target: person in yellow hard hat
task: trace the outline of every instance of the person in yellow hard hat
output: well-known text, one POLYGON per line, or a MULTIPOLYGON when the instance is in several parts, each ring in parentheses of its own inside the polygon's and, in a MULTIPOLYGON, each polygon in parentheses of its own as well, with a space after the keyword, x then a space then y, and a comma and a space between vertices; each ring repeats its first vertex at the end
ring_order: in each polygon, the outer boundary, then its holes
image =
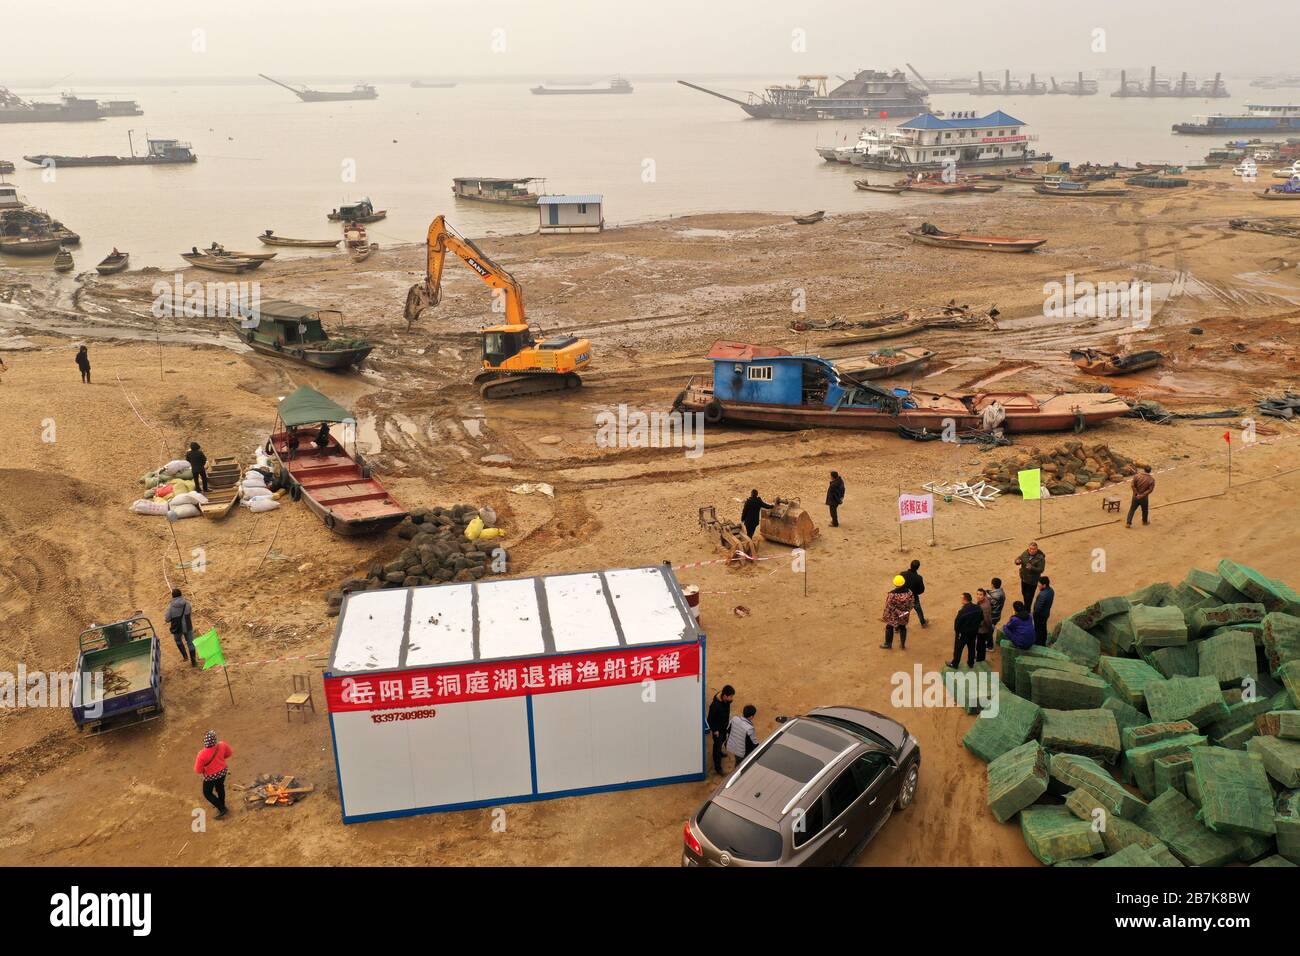
POLYGON ((914 603, 914 596, 908 586, 905 578, 900 574, 893 578, 893 589, 887 593, 881 620, 886 624, 884 642, 880 646, 885 649, 891 649, 895 629, 897 629, 901 648, 905 650, 907 637, 907 628, 914 603))

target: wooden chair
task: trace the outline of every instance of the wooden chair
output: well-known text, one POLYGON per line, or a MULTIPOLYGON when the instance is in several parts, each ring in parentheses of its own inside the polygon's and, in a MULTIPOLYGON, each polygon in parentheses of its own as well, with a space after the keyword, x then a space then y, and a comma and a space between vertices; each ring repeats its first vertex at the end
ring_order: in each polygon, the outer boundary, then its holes
POLYGON ((1121 510, 1121 498, 1113 496, 1104 496, 1102 502, 1104 512, 1110 512, 1119 513, 1121 510))
POLYGON ((292 678, 293 684, 293 693, 286 698, 286 721, 289 721, 291 712, 295 709, 301 711, 309 705, 313 713, 315 713, 310 675, 294 674, 292 678))

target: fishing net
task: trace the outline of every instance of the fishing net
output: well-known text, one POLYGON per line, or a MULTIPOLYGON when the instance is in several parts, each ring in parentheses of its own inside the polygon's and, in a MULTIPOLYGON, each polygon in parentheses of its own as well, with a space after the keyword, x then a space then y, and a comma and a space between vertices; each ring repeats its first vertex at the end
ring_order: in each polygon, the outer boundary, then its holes
POLYGON ((1154 794, 1158 795, 1166 790, 1174 789, 1186 795, 1186 777, 1191 769, 1191 750, 1157 758, 1153 763, 1154 794))
POLYGON ((1269 736, 1254 736, 1246 744, 1247 752, 1261 756, 1266 772, 1284 788, 1293 789, 1300 787, 1300 742, 1269 736))
POLYGON ((1113 778, 1109 771, 1092 759, 1072 754, 1058 754, 1051 759, 1049 770, 1050 777, 1071 789, 1081 789, 1093 795, 1101 806, 1113 815, 1133 819, 1145 806, 1145 802, 1132 794, 1113 778))
POLYGON ((1099 674, 1120 693, 1123 698, 1135 707, 1142 707, 1145 703, 1145 689, 1147 685, 1164 679, 1155 668, 1143 661, 1116 657, 1102 657, 1097 668, 1099 674))
POLYGON ((1179 676, 1190 677, 1200 676, 1198 645, 1194 643, 1180 646, 1162 647, 1142 655, 1142 659, 1153 666, 1166 678, 1179 676))
POLYGON ((1061 623, 1051 648, 1066 655, 1073 662, 1085 667, 1090 671, 1096 667, 1101 654, 1101 646, 1096 637, 1067 619, 1061 623))
POLYGON ((1022 834, 1028 847, 1037 859, 1049 866, 1058 862, 1096 856, 1106 851, 1100 833, 1094 831, 1091 823, 1079 819, 1064 806, 1047 807, 1028 807, 1020 813, 1022 834))
POLYGON ((1071 753, 1094 758, 1113 765, 1120 753, 1120 735, 1115 715, 1106 708, 1083 710, 1043 710, 1042 727, 1040 738, 1043 746, 1053 753, 1071 753))
POLYGON ((1031 805, 1046 792, 1048 785, 1048 755, 1037 741, 1030 741, 1001 755, 989 763, 987 768, 988 806, 999 823, 1005 823, 1023 809, 1031 805))
POLYGON ((1191 615, 1190 630, 1193 636, 1203 636, 1213 629, 1248 622, 1261 622, 1266 612, 1263 603, 1232 603, 1205 608, 1198 608, 1191 615))
POLYGON ((1300 707, 1300 661, 1289 661, 1277 669, 1277 676, 1281 681, 1289 696, 1293 706, 1300 707))
POLYGON ((1300 618, 1283 612, 1271 612, 1264 616, 1262 624, 1263 628, 1262 641, 1268 661, 1270 672, 1276 675, 1283 664, 1293 661, 1300 661, 1300 618))
POLYGON ((1262 715, 1256 719, 1259 734, 1290 740, 1300 740, 1300 710, 1282 710, 1262 715))
POLYGON ((1087 675, 1087 668, 1063 658, 1059 659, 1045 656, 1031 655, 1021 655, 1014 664, 1016 694, 1026 697, 1032 697, 1032 675, 1040 670, 1062 671, 1079 675, 1087 675))
POLYGON ((1126 598, 1119 596, 1110 596, 1091 604, 1066 619, 1085 631, 1092 631, 1105 619, 1128 611, 1130 606, 1126 598))
POLYGON ((1192 734, 1186 734, 1170 738, 1134 747, 1125 751, 1126 765, 1143 796, 1149 799, 1155 797, 1154 763, 1156 759, 1185 751, 1191 747, 1205 746, 1208 740, 1203 736, 1192 734))
POLYGON ((1093 676, 1043 668, 1033 672, 1030 677, 1031 687, 1031 699, 1042 707, 1063 710, 1093 709, 1100 708, 1105 698, 1105 692, 1108 686, 1102 679, 1093 676))
POLYGON ((1145 830, 1129 819, 1110 813, 1096 795, 1086 789, 1077 789, 1066 795, 1065 807, 1079 819, 1095 824, 1100 832, 1107 852, 1114 853, 1130 845, 1138 845, 1149 850, 1161 845, 1159 839, 1145 830))
POLYGON ((1199 727, 1227 715, 1227 707, 1217 680, 1213 677, 1175 678, 1150 682, 1144 687, 1148 711, 1155 722, 1165 722, 1188 719, 1199 727))
POLYGON ((1300 617, 1300 595, 1284 583, 1268 578, 1254 569, 1223 558, 1217 568, 1219 574, 1231 587, 1250 601, 1262 603, 1268 612, 1281 611, 1300 617))
POLYGON ((1198 816, 1210 830, 1217 832, 1245 833, 1268 838, 1275 834, 1273 792, 1261 758, 1255 754, 1226 750, 1216 747, 1202 747, 1191 751, 1192 772, 1197 782, 1197 790, 1201 798, 1201 808, 1198 816))
POLYGON ((1198 820, 1196 806, 1185 796, 1172 788, 1157 796, 1139 816, 1136 822, 1162 841, 1187 866, 1222 866, 1237 859, 1237 846, 1229 837, 1210 831, 1198 820))
POLYGON ((1274 820, 1278 853, 1291 862, 1300 864, 1300 790, 1284 790, 1277 797, 1274 808, 1275 812, 1274 820))
POLYGON ((1140 650, 1150 650, 1155 648, 1186 644, 1188 639, 1188 628, 1181 609, 1174 606, 1151 606, 1140 604, 1134 604, 1129 613, 1129 621, 1134 639, 1134 646, 1140 650))
POLYGON ((1253 636, 1244 631, 1229 630, 1199 642, 1199 676, 1215 678, 1220 685, 1240 685, 1244 679, 1257 680, 1259 676, 1253 636))
POLYGON ((1158 863, 1146 850, 1136 844, 1132 844, 1115 853, 1107 856, 1093 865, 1097 867, 1159 867, 1163 864, 1158 863))
POLYGON ((1003 686, 998 688, 998 712, 996 717, 981 716, 975 720, 963 739, 964 746, 986 763, 1025 743, 1038 734, 1042 719, 1042 711, 1039 706, 1007 690, 1003 686))

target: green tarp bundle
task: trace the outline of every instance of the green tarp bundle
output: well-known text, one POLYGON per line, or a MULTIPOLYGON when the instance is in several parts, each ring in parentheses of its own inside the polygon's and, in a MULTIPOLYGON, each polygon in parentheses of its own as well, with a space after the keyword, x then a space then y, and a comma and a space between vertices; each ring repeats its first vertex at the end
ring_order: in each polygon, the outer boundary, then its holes
POLYGON ((1004 823, 1033 803, 1046 792, 1048 784, 1048 755, 1037 741, 1030 741, 1001 755, 989 763, 987 768, 988 806, 999 823, 1004 823))
POLYGON ((1138 747, 1197 732, 1195 725, 1188 721, 1175 721, 1162 723, 1148 723, 1123 729, 1121 733, 1121 743, 1125 751, 1138 747))
POLYGON ((1118 657, 1103 657, 1098 664, 1098 673, 1132 705, 1139 708, 1145 705, 1145 688, 1149 683, 1164 680, 1155 668, 1143 661, 1118 657))
POLYGON ((1061 671, 1087 676, 1087 668, 1065 659, 1058 659, 1049 657, 1020 655, 1015 662, 1015 692, 1023 697, 1032 697, 1032 675, 1039 670, 1045 669, 1061 671))
POLYGON ((1300 708, 1300 660, 1286 662, 1276 672, 1283 685, 1290 697, 1292 704, 1300 708))
POLYGON ((1163 607, 1169 605, 1175 588, 1167 582, 1157 582, 1126 595, 1126 599, 1133 606, 1142 605, 1154 608, 1163 607))
POLYGON ((1255 719, 1259 733, 1288 740, 1300 740, 1300 710, 1280 710, 1264 714, 1255 719))
POLYGON ((1278 854, 1275 854, 1252 864, 1251 867, 1293 867, 1300 865, 1293 862, 1278 854))
POLYGON ((980 678, 979 674, 992 674, 992 666, 986 661, 979 661, 969 668, 963 663, 956 669, 946 664, 941 670, 941 677, 946 694, 968 714, 977 714, 983 709, 980 702, 982 695, 991 698, 1000 691, 997 688, 998 679, 980 678))
POLYGON ((1182 752, 1191 747, 1205 746, 1208 740, 1203 736, 1192 734, 1183 735, 1136 747, 1125 751, 1126 763, 1133 775, 1134 781, 1144 796, 1149 799, 1155 797, 1154 761, 1158 758, 1182 752))
POLYGON ((1212 677, 1175 678, 1148 683, 1145 688, 1147 711, 1155 722, 1189 720, 1199 727, 1226 716, 1227 707, 1217 680, 1212 677))
POLYGON ((1163 677, 1170 678, 1178 676, 1191 677, 1200 676, 1199 655, 1198 651, 1199 643, 1195 642, 1185 645, 1158 648, 1142 655, 1142 659, 1158 670, 1163 677))
POLYGON ((1164 843, 1157 843, 1156 847, 1149 848, 1147 852, 1161 867, 1183 867, 1185 864, 1174 855, 1164 843))
POLYGON ((1203 728, 1213 741, 1245 723, 1253 723, 1256 717, 1274 710, 1274 698, 1259 696, 1251 700, 1229 704, 1226 715, 1203 728))
POLYGON ((1269 736, 1255 736, 1246 742, 1247 753, 1257 754, 1262 758, 1266 772, 1284 788, 1292 789, 1300 787, 1300 742, 1269 736))
POLYGON ((1211 737, 1211 742, 1214 746, 1236 751, 1244 750, 1247 742, 1252 738, 1258 735, 1259 731, 1255 720, 1249 720, 1211 737))
POLYGON ((1263 628, 1262 640, 1271 673, 1276 675, 1281 667, 1289 661, 1300 661, 1300 617, 1280 612, 1271 612, 1264 617, 1262 624, 1263 628))
POLYGON ((1090 758, 1072 754, 1057 754, 1050 759, 1049 776, 1072 790, 1083 790, 1092 794, 1109 814, 1132 819, 1145 807, 1145 802, 1131 793, 1113 778, 1107 769, 1090 758))
POLYGON ((1159 867, 1163 864, 1158 863, 1145 849, 1136 845, 1130 845, 1116 853, 1106 857, 1093 865, 1097 867, 1159 867))
POLYGON ((1171 788, 1151 801, 1135 822, 1158 838, 1187 866, 1221 866, 1237 860, 1237 844, 1225 835, 1212 832, 1198 820, 1196 807, 1186 796, 1171 788))
POLYGON ((1268 578, 1256 570, 1224 558, 1219 562, 1218 573, 1236 590, 1249 600, 1263 604, 1267 611, 1281 611, 1294 615, 1300 616, 1300 597, 1294 590, 1284 583, 1268 578))
POLYGON ((1123 614, 1129 610, 1130 604, 1126 598, 1118 596, 1112 596, 1100 600, 1071 615, 1066 619, 1085 631, 1093 631, 1103 620, 1116 615, 1123 614))
POLYGON ((1100 834, 1094 831, 1092 824, 1079 819, 1064 806, 1034 806, 1022 810, 1020 815, 1022 834, 1028 847, 1037 859, 1049 866, 1058 862, 1096 856, 1104 852, 1105 847, 1100 834))
POLYGON ((1112 695, 1102 702, 1101 708, 1110 710, 1115 714, 1118 726, 1123 730, 1129 727, 1144 725, 1149 722, 1149 717, 1120 696, 1112 689, 1112 695))
POLYGON ((1221 686, 1230 685, 1241 685, 1245 678, 1255 682, 1259 676, 1253 637, 1247 631, 1229 630, 1198 642, 1199 676, 1215 678, 1221 686))
POLYGON ((1244 833, 1269 838, 1277 832, 1274 824, 1273 792, 1261 758, 1255 754, 1225 750, 1217 747, 1200 747, 1191 751, 1192 771, 1197 781, 1197 789, 1201 798, 1201 808, 1197 816, 1214 832, 1244 833))
POLYGON ((1021 657, 1040 657, 1069 663, 1069 657, 1061 651, 1042 645, 1034 645, 1025 649, 1016 648, 1009 640, 1000 640, 999 644, 1001 660, 1001 668, 1000 673, 1002 684, 1006 688, 1016 692, 1016 684, 1015 663, 1021 657))
POLYGON ((1278 795, 1275 804, 1275 813, 1274 820, 1278 853, 1293 863, 1300 864, 1300 790, 1293 789, 1284 791, 1278 795))
POLYGON ((1129 654, 1134 651, 1135 641, 1130 613, 1120 614, 1104 619, 1093 633, 1097 636, 1105 653, 1112 654, 1129 654))
POLYGON ((1093 709, 1099 708, 1104 701, 1107 684, 1099 678, 1085 674, 1077 674, 1053 669, 1039 669, 1031 674, 1031 699, 1042 707, 1062 710, 1093 709))
POLYGON ((1140 651, 1148 651, 1155 648, 1187 644, 1188 637, 1188 627, 1181 610, 1176 607, 1154 607, 1141 604, 1134 604, 1129 613, 1130 625, 1134 638, 1134 647, 1140 651))
POLYGON ((1042 718, 1041 742, 1051 753, 1072 753, 1094 758, 1112 764, 1117 760, 1121 749, 1119 730, 1114 714, 1109 710, 1102 708, 1081 710, 1061 710, 1043 709, 1042 718))
POLYGON ((998 695, 999 710, 996 717, 981 716, 976 718, 963 739, 964 746, 983 761, 990 762, 1005 753, 1025 743, 1038 734, 1042 719, 1042 711, 1039 706, 1003 688, 999 688, 998 695))
POLYGON ((1055 639, 1050 647, 1067 655, 1070 660, 1091 670, 1095 668, 1100 658, 1101 646, 1097 638, 1067 619, 1062 622, 1055 639))
POLYGON ((1161 844, 1159 839, 1128 819, 1108 812, 1102 802, 1090 791, 1079 789, 1067 794, 1065 806, 1074 816, 1095 826, 1101 834, 1107 852, 1114 853, 1130 845, 1138 845, 1149 850, 1161 844))
POLYGON ((1193 612, 1189 632, 1192 637, 1202 637, 1208 632, 1216 628, 1230 626, 1248 622, 1261 622, 1266 612, 1263 605, 1258 603, 1233 603, 1207 608, 1200 608, 1193 612))
POLYGON ((1174 789, 1186 795, 1186 775, 1192 768, 1191 757, 1193 751, 1189 749, 1178 753, 1156 758, 1153 764, 1153 791, 1156 796, 1168 789, 1174 789))

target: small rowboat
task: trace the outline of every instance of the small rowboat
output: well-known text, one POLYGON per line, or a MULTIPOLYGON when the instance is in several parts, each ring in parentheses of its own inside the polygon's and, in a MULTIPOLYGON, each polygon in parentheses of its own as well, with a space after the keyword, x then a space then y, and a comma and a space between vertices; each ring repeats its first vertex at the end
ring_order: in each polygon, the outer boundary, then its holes
POLYGON ((991 193, 999 191, 1003 188, 1003 184, 996 184, 980 182, 971 182, 966 184, 971 192, 982 193, 991 193))
POLYGON ((908 321, 902 321, 877 326, 866 331, 825 341, 818 343, 822 347, 835 347, 851 345, 903 336, 923 331, 927 326, 923 323, 908 321))
POLYGON ((1161 352, 1153 350, 1148 350, 1124 354, 1118 354, 1090 348, 1070 350, 1070 356, 1075 365, 1088 374, 1109 376, 1130 373, 1156 367, 1164 359, 1161 352))
POLYGON ((0 236, 0 253, 15 255, 35 256, 44 255, 55 252, 61 248, 61 241, 58 237, 40 236, 0 236))
POLYGON ((899 185, 873 184, 865 180, 854 180, 855 187, 860 190, 884 193, 897 194, 904 191, 904 187, 899 185))
POLYGON ((349 248, 349 254, 353 262, 358 263, 365 261, 373 253, 379 249, 378 243, 370 243, 362 246, 354 246, 349 248))
POLYGON ((103 259, 96 267, 99 274, 104 275, 108 275, 118 273, 123 271, 128 267, 129 261, 129 254, 115 251, 103 259))
POLYGON ((311 240, 290 238, 275 236, 270 229, 257 237, 263 244, 277 246, 311 248, 336 248, 343 239, 325 240, 311 240))
POLYGON ((224 246, 214 242, 204 252, 208 255, 216 257, 230 257, 251 260, 269 261, 274 259, 278 256, 278 252, 242 252, 226 250, 224 246))
POLYGON ((819 210, 804 216, 797 216, 792 218, 794 222, 802 225, 813 224, 821 221, 825 216, 825 210, 819 210))
POLYGON ((209 503, 199 506, 202 515, 207 518, 218 519, 226 517, 240 500, 240 490, 243 473, 239 460, 233 456, 223 456, 214 458, 208 467, 208 489, 204 494, 209 503))
POLYGON ((928 363, 935 353, 930 350, 918 347, 885 348, 865 355, 845 359, 835 362, 836 368, 848 377, 859 380, 865 380, 890 377, 919 369, 928 363))
POLYGON ((1255 194, 1258 198, 1269 200, 1300 200, 1300 190, 1289 192, 1278 189, 1275 187, 1255 194))
POLYGON ((201 253, 181 253, 181 256, 194 267, 211 271, 236 274, 250 272, 262 266, 265 261, 212 256, 201 253))
POLYGON ((1107 188, 1095 189, 1090 187, 1082 188, 1063 188, 1047 184, 1034 185, 1034 192, 1043 195, 1080 199, 1118 197, 1129 195, 1131 191, 1123 188, 1107 188))
POLYGON ((921 181, 908 183, 903 187, 907 191, 938 195, 949 195, 967 193, 975 191, 974 185, 965 183, 949 183, 941 182, 921 181))
POLYGON ((56 272, 65 273, 71 271, 75 268, 75 264, 72 254, 65 249, 61 248, 55 258, 54 263, 54 268, 56 272))
POLYGON ((1015 253, 1027 253, 1047 243, 1047 238, 1019 238, 967 235, 944 232, 926 222, 920 229, 908 231, 907 235, 916 243, 948 248, 1015 253))

